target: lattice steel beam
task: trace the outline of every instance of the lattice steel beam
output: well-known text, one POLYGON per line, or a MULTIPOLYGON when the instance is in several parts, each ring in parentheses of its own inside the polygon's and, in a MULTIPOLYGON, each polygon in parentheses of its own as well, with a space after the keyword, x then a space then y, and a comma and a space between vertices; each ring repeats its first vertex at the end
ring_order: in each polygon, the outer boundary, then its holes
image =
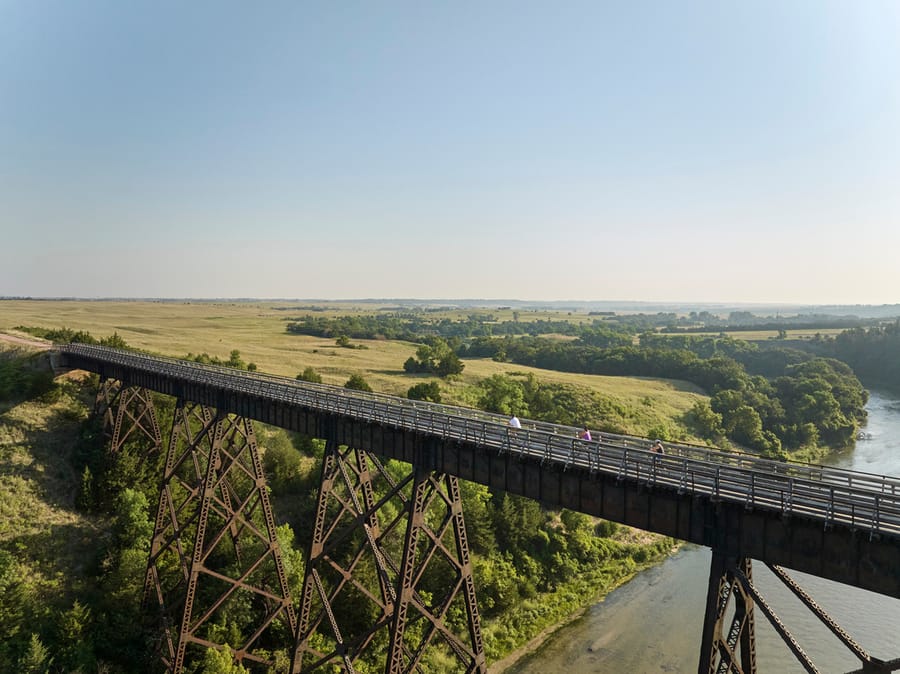
POLYGON ((313 536, 308 559, 293 666, 294 673, 336 665, 352 673, 362 660, 370 667, 382 662, 387 672, 421 671, 422 661, 429 649, 442 649, 446 657, 455 658, 460 671, 487 671, 458 485, 455 477, 434 474, 428 470, 386 469, 375 456, 327 441, 313 536), (465 615, 467 625, 452 624, 448 616, 452 609, 460 609, 454 615, 465 615), (456 632, 467 627, 467 638, 461 638, 456 632))
POLYGON ((755 642, 755 629, 752 598, 736 578, 738 570, 748 579, 751 575, 751 561, 745 558, 737 559, 725 556, 714 550, 712 556, 698 672, 724 674, 735 672, 739 674, 756 673, 755 642))
POLYGON ((189 649, 200 655, 205 648, 223 648, 227 640, 226 633, 239 636, 240 643, 230 644, 237 661, 262 671, 274 665, 272 651, 289 643, 296 631, 296 618, 289 594, 287 578, 276 537, 275 524, 252 424, 244 418, 214 412, 208 408, 179 400, 176 409, 161 489, 145 584, 145 602, 149 604, 155 598, 164 631, 160 656, 167 672, 182 672, 187 664, 189 649))
POLYGON ((147 454, 160 451, 162 447, 162 439, 151 390, 137 386, 124 386, 120 381, 108 378, 101 381, 95 401, 94 414, 102 419, 103 434, 109 439, 109 451, 114 454, 119 453, 127 442, 141 438, 150 440, 147 454))
MULTIPOLYGON (((745 673, 756 670, 753 613, 754 605, 763 614, 803 668, 811 674, 820 670, 752 582, 750 560, 727 557, 713 550, 699 670, 703 674, 714 672, 725 674, 732 672, 745 673), (735 600, 729 630, 725 630, 732 596, 735 600)), ((857 642, 778 565, 766 564, 772 572, 838 639, 861 663, 860 673, 900 671, 900 658, 889 661, 882 660, 871 655, 857 642)))

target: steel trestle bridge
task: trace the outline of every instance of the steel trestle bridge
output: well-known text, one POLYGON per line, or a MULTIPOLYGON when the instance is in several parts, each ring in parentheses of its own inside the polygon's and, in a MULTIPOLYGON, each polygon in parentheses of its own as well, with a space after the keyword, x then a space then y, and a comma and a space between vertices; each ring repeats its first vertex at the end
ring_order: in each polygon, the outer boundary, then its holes
POLYGON ((819 670, 752 583, 751 559, 765 563, 859 660, 861 673, 900 670, 900 658, 885 662, 869 654, 787 575, 783 566, 900 599, 900 479, 820 466, 781 462, 683 444, 669 444, 664 455, 649 452, 647 439, 605 433, 600 441, 580 441, 574 428, 525 420, 521 429, 510 429, 505 416, 103 347, 73 344, 60 347, 54 355, 62 367, 94 372, 102 377, 97 406, 114 452, 136 434, 167 455, 145 589, 147 610, 156 605, 162 622, 160 656, 168 671, 181 672, 191 649, 223 646, 208 634, 216 614, 245 592, 260 612, 258 630, 233 653, 246 666, 273 666, 272 656, 261 646, 288 635, 292 672, 334 665, 351 672, 362 655, 384 657, 386 672, 420 671, 434 648, 460 671, 487 671, 457 479, 462 479, 711 548, 713 552, 698 672, 756 672, 754 615, 762 612, 807 671, 819 670), (289 592, 251 419, 327 441, 315 520, 298 615, 289 592), (176 416, 165 448, 149 390, 177 398, 176 416), (348 605, 371 617, 366 626, 342 624, 348 605), (402 479, 384 468, 384 459, 398 459, 412 467, 402 479), (451 578, 443 588, 427 585, 432 577, 451 578))

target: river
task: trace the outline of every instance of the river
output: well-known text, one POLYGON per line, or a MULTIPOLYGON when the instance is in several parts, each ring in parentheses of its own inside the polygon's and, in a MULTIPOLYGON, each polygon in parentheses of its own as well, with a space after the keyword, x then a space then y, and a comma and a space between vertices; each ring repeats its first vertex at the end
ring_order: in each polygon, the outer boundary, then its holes
MULTIPOLYGON (((558 630, 536 651, 509 668, 507 673, 534 674, 563 671, 567 674, 689 672, 697 670, 711 551, 705 547, 687 546, 661 564, 642 573, 587 610, 584 615, 558 630)), ((789 570, 789 574, 871 655, 886 660, 900 657, 900 601, 895 599, 789 570)), ((753 579, 762 594, 822 673, 845 672, 860 668, 860 661, 759 562, 753 562, 753 579)), ((900 397, 870 392, 866 430, 872 438, 857 442, 855 448, 830 458, 829 465, 860 471, 900 476, 900 397)), ((805 671, 760 611, 755 611, 758 671, 792 674, 805 671)))

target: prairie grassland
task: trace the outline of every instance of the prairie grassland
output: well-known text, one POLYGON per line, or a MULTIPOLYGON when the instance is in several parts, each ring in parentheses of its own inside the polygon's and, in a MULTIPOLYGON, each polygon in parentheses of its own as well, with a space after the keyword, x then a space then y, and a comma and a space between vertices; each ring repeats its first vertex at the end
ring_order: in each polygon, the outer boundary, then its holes
MULTIPOLYGON (((82 329, 99 338, 117 333, 131 346, 154 353, 176 357, 204 353, 227 360, 232 349, 239 350, 243 361, 255 363, 260 371, 294 377, 306 367, 313 367, 328 384, 342 385, 353 372, 363 375, 375 391, 404 396, 409 387, 429 377, 407 375, 402 364, 416 352, 417 344, 386 340, 350 340, 367 348, 353 349, 337 347, 333 339, 289 334, 285 329, 287 321, 309 313, 309 302, 249 302, 37 300, 0 300, 0 331, 15 333, 15 326, 82 329)), ((683 415, 703 393, 688 383, 669 380, 562 373, 484 359, 466 360, 463 375, 440 383, 447 403, 474 406, 474 385, 495 373, 533 373, 541 382, 570 384, 590 389, 618 402, 627 412, 625 421, 628 431, 642 435, 683 415)), ((377 310, 377 305, 354 305, 349 303, 323 302, 324 311, 315 315, 367 314, 377 310)), ((572 319, 565 311, 556 313, 540 312, 544 319, 572 319)), ((447 317, 462 318, 479 310, 447 311, 447 317)), ((494 316, 505 312, 490 311, 494 316)))

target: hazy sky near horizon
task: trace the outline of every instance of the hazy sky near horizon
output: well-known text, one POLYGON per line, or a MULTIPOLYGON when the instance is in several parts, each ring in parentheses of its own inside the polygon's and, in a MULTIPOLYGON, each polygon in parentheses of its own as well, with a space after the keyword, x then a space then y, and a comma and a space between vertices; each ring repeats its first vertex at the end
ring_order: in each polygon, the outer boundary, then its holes
POLYGON ((0 296, 346 298, 472 298, 894 304, 900 297, 900 1, 767 0, 744 2, 528 2, 230 2, 0 0, 0 296))

